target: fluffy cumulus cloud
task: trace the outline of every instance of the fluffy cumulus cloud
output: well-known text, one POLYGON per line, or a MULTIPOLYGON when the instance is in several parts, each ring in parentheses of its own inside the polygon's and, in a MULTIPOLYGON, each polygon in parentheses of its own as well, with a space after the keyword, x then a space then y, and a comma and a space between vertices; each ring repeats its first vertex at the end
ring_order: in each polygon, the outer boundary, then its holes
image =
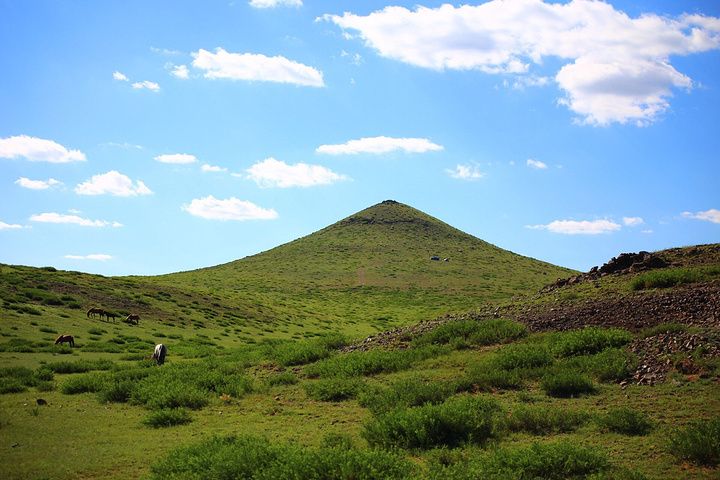
POLYGON ((164 154, 154 157, 155 160, 162 163, 175 164, 189 164, 194 163, 198 160, 194 155, 182 153, 177 154, 164 154))
POLYGON ((623 217, 623 225, 633 227, 638 226, 644 224, 644 222, 643 218, 639 217, 623 217))
POLYGON ((207 164, 203 164, 201 167, 201 171, 204 172, 226 172, 227 168, 222 167, 218 166, 215 166, 207 164))
POLYGON ((138 82, 131 83, 132 88, 140 90, 145 89, 155 92, 157 92, 161 89, 158 83, 146 80, 138 82))
POLYGON ((78 150, 70 150, 54 141, 25 135, 19 135, 6 138, 0 138, 0 158, 7 158, 11 159, 22 158, 31 161, 40 161, 52 163, 66 163, 86 160, 85 154, 78 150))
POLYGON ((189 70, 187 66, 185 65, 174 65, 171 70, 170 73, 177 78, 182 79, 188 79, 189 77, 189 70))
POLYGON ((182 209, 192 215, 211 220, 233 220, 237 221, 254 220, 268 220, 277 218, 279 214, 273 209, 266 209, 258 206, 248 201, 240 200, 234 197, 226 199, 218 199, 211 195, 206 197, 192 200, 189 204, 182 206, 182 209))
POLYGON ((249 0, 249 5, 253 7, 262 9, 279 7, 280 6, 299 7, 303 5, 302 0, 249 0))
POLYGON ((23 225, 15 224, 9 224, 2 221, 0 221, 0 230, 8 230, 21 229, 23 225))
POLYGON ((125 81, 125 82, 129 81, 129 79, 126 75, 121 72, 117 71, 114 71, 112 75, 114 80, 121 81, 125 81))
POLYGON ((715 223, 720 224, 720 210, 714 209, 709 209, 709 210, 697 212, 683 212, 683 217, 715 223))
POLYGON ((575 235, 594 235, 610 233, 621 229, 621 225, 610 220, 577 221, 573 220, 556 220, 545 225, 528 225, 527 228, 534 229, 541 229, 560 234, 575 235))
POLYGON ((118 222, 111 222, 103 220, 94 220, 83 218, 78 215, 72 214, 62 214, 53 212, 31 215, 30 220, 34 222, 44 223, 65 224, 70 224, 88 227, 106 227, 110 226, 115 227, 122 227, 122 224, 118 222))
POLYGON ((117 171, 113 170, 106 173, 92 176, 92 178, 76 186, 75 192, 80 195, 101 195, 106 194, 125 197, 143 195, 148 195, 153 193, 142 181, 138 180, 134 182, 127 176, 117 171))
POLYGON ((21 177, 15 181, 15 185, 16 184, 24 188, 35 190, 44 190, 54 186, 57 186, 63 183, 55 179, 51 178, 47 180, 32 180, 25 177, 21 177))
POLYGON ((204 77, 210 79, 223 79, 287 83, 304 86, 319 87, 325 87, 322 73, 314 68, 288 59, 282 56, 269 57, 261 54, 245 53, 232 53, 218 47, 214 53, 203 49, 193 53, 194 59, 192 63, 193 67, 204 71, 204 77))
POLYGON ((534 169, 543 170, 548 168, 547 164, 541 161, 533 159, 527 159, 526 164, 529 167, 534 169))
POLYGON ((342 144, 320 145, 316 150, 317 153, 334 155, 349 154, 360 154, 364 153, 381 154, 397 151, 403 151, 409 153, 422 153, 432 151, 439 151, 443 150, 443 146, 436 144, 425 138, 397 138, 382 136, 376 137, 368 137, 352 140, 342 144))
POLYGON ((81 260, 104 261, 112 260, 113 256, 106 254, 97 254, 79 255, 75 255, 69 254, 64 256, 64 258, 74 260, 81 260))
POLYGON ((481 171, 480 171, 479 167, 474 165, 463 165, 459 164, 453 169, 446 169, 445 172, 451 177, 456 179, 465 180, 476 180, 484 177, 486 175, 481 171))
POLYGON ((698 15, 665 16, 646 14, 633 18, 604 1, 581 0, 559 3, 540 0, 492 0, 481 4, 456 6, 445 4, 437 8, 417 7, 413 10, 393 5, 363 16, 350 13, 320 17, 341 27, 348 36, 356 35, 382 56, 420 67, 438 70, 477 70, 491 74, 536 75, 533 69, 541 66, 546 58, 559 59, 562 66, 553 78, 563 93, 560 102, 578 115, 580 122, 596 125, 630 122, 643 125, 653 121, 667 109, 674 89, 689 89, 693 81, 671 65, 670 57, 693 54, 720 48, 720 19, 698 15))
POLYGON ((302 163, 291 165, 279 160, 272 158, 268 158, 255 164, 246 170, 249 179, 254 180, 260 187, 276 187, 280 188, 297 187, 308 187, 331 184, 348 178, 346 176, 336 173, 325 167, 318 165, 313 165, 302 163))

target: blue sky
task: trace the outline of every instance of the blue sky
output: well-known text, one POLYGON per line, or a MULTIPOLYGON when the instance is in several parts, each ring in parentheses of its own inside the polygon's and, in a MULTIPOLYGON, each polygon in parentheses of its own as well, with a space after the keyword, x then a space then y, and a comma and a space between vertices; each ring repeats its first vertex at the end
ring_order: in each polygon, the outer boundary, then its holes
POLYGON ((386 199, 399 200, 505 249, 584 271, 618 253, 720 241, 720 4, 714 1, 549 2, 526 0, 461 3, 291 0, 183 1, 0 1, 0 262, 61 268, 114 275, 164 273, 218 264, 263 251, 317 230, 359 210, 386 199))

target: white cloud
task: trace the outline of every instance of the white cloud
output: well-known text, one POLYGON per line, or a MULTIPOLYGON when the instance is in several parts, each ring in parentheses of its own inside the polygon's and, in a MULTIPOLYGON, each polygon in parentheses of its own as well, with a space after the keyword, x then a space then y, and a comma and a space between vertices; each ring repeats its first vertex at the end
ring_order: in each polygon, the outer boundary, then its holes
POLYGON ((69 150, 65 147, 53 141, 25 135, 19 135, 0 139, 0 158, 23 158, 30 161, 42 161, 52 163, 65 163, 86 160, 85 154, 78 150, 69 150))
POLYGON ((150 50, 154 53, 161 55, 169 56, 173 56, 182 55, 183 52, 176 50, 171 49, 154 47, 150 47, 150 50))
POLYGON ((192 215, 207 219, 216 220, 233 220, 237 221, 254 220, 266 220, 278 218, 277 212, 272 209, 264 209, 248 201, 240 200, 234 197, 225 200, 217 199, 211 195, 198 199, 193 199, 190 204, 182 206, 182 209, 192 215))
POLYGON ((181 153, 179 154, 164 154, 154 157, 155 160, 162 163, 177 164, 189 164, 194 163, 198 160, 194 155, 181 153))
POLYGON ((527 166, 531 168, 540 170, 547 169, 548 167, 544 162, 533 159, 527 159, 526 164, 527 166))
POLYGON ((448 175, 453 178, 465 180, 476 180, 484 177, 485 175, 479 168, 478 166, 470 165, 463 165, 459 164, 453 169, 447 169, 445 170, 448 175))
POLYGON ((171 75, 175 76, 177 78, 184 79, 188 79, 189 77, 189 71, 187 66, 185 65, 174 65, 171 71, 171 75))
POLYGON ((320 87, 324 86, 323 76, 321 72, 312 67, 290 60, 282 56, 269 57, 261 54, 243 53, 230 53, 221 48, 216 48, 215 53, 202 49, 192 54, 194 58, 192 66, 205 72, 203 77, 211 79, 223 79, 288 83, 305 86, 320 87))
POLYGON ((111 147, 123 149, 128 150, 134 149, 141 150, 144 148, 142 145, 132 144, 128 142, 107 142, 99 145, 106 147, 111 147))
POLYGON ((56 185, 60 185, 63 183, 55 179, 51 178, 47 180, 32 180, 25 177, 21 177, 15 181, 16 184, 24 188, 36 190, 44 190, 56 185))
POLYGON ((16 224, 10 224, 0 221, 0 230, 6 230, 19 229, 23 228, 22 225, 16 224))
POLYGON ((518 74, 534 76, 533 68, 542 66, 546 58, 559 59, 562 66, 554 78, 563 92, 561 103, 578 115, 582 123, 597 125, 633 123, 647 125, 668 109, 673 88, 691 88, 693 81, 670 64, 671 57, 720 49, 720 18, 697 15, 665 16, 646 14, 633 18, 606 2, 579 0, 562 3, 539 0, 492 0, 478 5, 443 5, 437 8, 417 7, 413 10, 402 7, 390 6, 363 16, 347 12, 342 15, 325 15, 319 19, 336 23, 345 33, 352 32, 382 56, 420 67, 437 70, 477 70, 490 74, 518 74))
POLYGON ((204 172, 226 172, 227 168, 222 167, 218 166, 215 166, 207 164, 203 164, 201 167, 201 171, 204 172))
POLYGON ((348 58, 352 64, 357 66, 358 65, 362 64, 362 56, 358 53, 356 53, 352 54, 342 49, 341 53, 341 57, 346 58, 348 58))
POLYGON ((63 257, 67 259, 78 260, 84 260, 103 261, 107 261, 113 259, 112 255, 102 254, 74 255, 68 254, 63 257))
POLYGON ((343 144, 327 145, 322 145, 316 148, 317 153, 334 155, 347 154, 359 154, 363 153, 382 154, 400 150, 410 153, 422 153, 430 151, 439 151, 443 150, 443 146, 436 144, 425 138, 398 138, 380 136, 376 137, 367 137, 349 141, 343 144))
POLYGON ((154 92, 158 92, 160 89, 160 87, 158 83, 146 80, 139 82, 135 82, 131 85, 133 89, 146 89, 154 92))
POLYGON ((30 218, 31 221, 44 223, 67 224, 71 224, 88 227, 106 227, 110 226, 115 227, 120 227, 123 225, 118 222, 110 222, 103 220, 92 220, 81 217, 77 215, 70 215, 51 212, 49 213, 44 213, 32 215, 30 218))
POLYGON ((302 6, 303 4, 302 0, 249 0, 249 5, 255 8, 265 9, 266 8, 274 8, 279 6, 298 7, 302 6))
POLYGON ((546 225, 529 225, 525 228, 536 229, 543 229, 555 233, 573 235, 579 234, 586 235, 593 235, 609 233, 620 230, 622 226, 610 220, 581 221, 565 220, 556 220, 546 225))
POLYGON ((121 81, 125 81, 125 82, 129 81, 129 78, 125 75, 122 73, 118 71, 114 71, 112 75, 114 80, 121 81))
POLYGON ((700 220, 707 221, 720 224, 720 210, 714 209, 710 209, 708 210, 694 213, 690 212, 682 212, 683 217, 700 220))
POLYGON ((644 222, 643 218, 639 217, 623 217, 623 224, 626 226, 630 226, 632 227, 642 225, 644 222))
POLYGON ((125 197, 129 196, 148 195, 153 193, 142 181, 138 180, 134 183, 129 177, 114 170, 106 173, 92 176, 91 179, 76 186, 75 192, 80 195, 98 195, 109 194, 115 196, 121 196, 125 197))
POLYGON ((311 165, 303 163, 299 163, 291 165, 273 158, 268 158, 255 164, 246 170, 248 174, 248 178, 254 181, 261 187, 276 187, 280 188, 297 187, 307 187, 331 184, 349 178, 343 175, 338 174, 325 167, 318 165, 311 165))
POLYGON ((641 231, 641 233, 646 234, 651 234, 655 232, 651 229, 645 229, 641 231))

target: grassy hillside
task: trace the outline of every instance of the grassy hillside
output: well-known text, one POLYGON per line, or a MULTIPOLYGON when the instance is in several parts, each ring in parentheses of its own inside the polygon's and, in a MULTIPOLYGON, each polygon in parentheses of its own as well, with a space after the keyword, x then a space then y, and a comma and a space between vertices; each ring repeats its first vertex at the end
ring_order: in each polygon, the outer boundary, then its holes
POLYGON ((3 300, 0 313, 12 317, 39 314, 72 318, 82 317, 88 307, 99 306, 122 315, 138 313, 148 322, 201 329, 211 325, 223 328, 237 340, 248 341, 267 336, 300 338, 317 333, 339 330, 351 335, 360 335, 437 316, 446 312, 472 309, 484 303, 510 299, 514 295, 532 293, 556 278, 569 275, 571 271, 503 250, 462 232, 413 208, 389 200, 362 211, 320 231, 269 251, 220 266, 156 277, 108 277, 40 268, 0 265, 0 290, 3 300), (431 256, 439 256, 441 261, 432 261, 431 256))
MULTIPOLYGON (((392 332, 337 350, 344 340, 336 336, 290 341, 241 342, 233 327, 209 321, 202 327, 179 324, 172 319, 141 321, 139 327, 88 319, 72 308, 73 299, 59 296, 62 306, 41 287, 35 303, 9 302, 19 310, 28 305, 42 313, 3 313, 0 392, 0 475, 6 479, 47 478, 269 478, 560 479, 718 479, 720 458, 720 244, 661 252, 670 267, 606 276, 501 304, 499 318, 474 312, 392 332), (159 340, 169 345, 168 363, 160 368, 142 360, 159 340), (56 333, 69 331, 78 336, 76 348, 50 346, 56 333)), ((144 307, 160 311, 216 300, 155 286, 144 307), (158 292, 171 293, 181 306, 158 292)), ((113 279, 97 279, 98 284, 121 299, 125 290, 113 290, 113 279)), ((11 280, 19 275, 14 267, 5 272, 11 280)), ((80 289, 88 288, 83 280, 75 278, 80 289)), ((65 276, 76 278, 66 272, 44 272, 65 276)))

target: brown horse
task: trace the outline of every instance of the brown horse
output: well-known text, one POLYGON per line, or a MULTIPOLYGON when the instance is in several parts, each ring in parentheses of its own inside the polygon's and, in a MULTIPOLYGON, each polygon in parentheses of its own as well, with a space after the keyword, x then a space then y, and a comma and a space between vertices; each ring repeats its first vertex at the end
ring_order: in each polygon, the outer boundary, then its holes
POLYGON ((99 315, 101 319, 105 315, 105 311, 101 308, 93 307, 87 311, 87 317, 90 318, 99 315))
POLYGON ((69 343, 71 347, 75 346, 74 338, 72 335, 66 334, 61 334, 63 335, 58 336, 54 343, 56 345, 65 343, 69 343))
POLYGON ((140 318, 139 314, 130 314, 126 317, 125 321, 126 323, 131 324, 139 325, 139 322, 140 318))
POLYGON ((103 313, 108 321, 112 319, 113 323, 114 322, 116 318, 120 317, 121 316, 117 314, 112 312, 106 311, 103 313))

